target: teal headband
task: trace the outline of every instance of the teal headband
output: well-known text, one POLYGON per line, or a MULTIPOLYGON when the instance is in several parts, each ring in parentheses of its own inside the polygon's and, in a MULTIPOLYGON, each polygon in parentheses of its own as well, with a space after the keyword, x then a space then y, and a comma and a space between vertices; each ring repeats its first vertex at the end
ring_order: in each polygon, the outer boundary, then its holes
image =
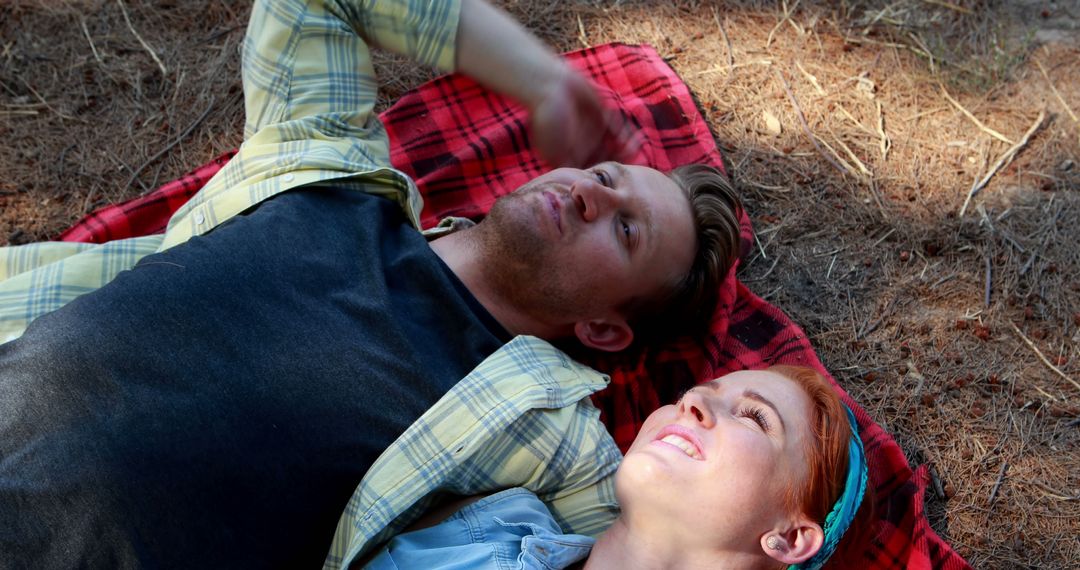
POLYGON ((812 557, 801 564, 789 566, 789 570, 819 570, 835 551, 839 542, 851 524, 860 506, 864 496, 868 478, 868 470, 862 441, 859 436, 856 420, 852 410, 844 405, 852 432, 852 436, 848 446, 849 456, 848 472, 843 492, 831 511, 826 517, 824 527, 824 539, 821 549, 812 557))

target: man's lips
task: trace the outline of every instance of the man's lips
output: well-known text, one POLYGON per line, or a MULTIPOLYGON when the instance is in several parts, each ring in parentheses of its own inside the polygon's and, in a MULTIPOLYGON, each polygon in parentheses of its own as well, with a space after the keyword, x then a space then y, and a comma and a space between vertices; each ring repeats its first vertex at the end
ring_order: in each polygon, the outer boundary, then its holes
POLYGON ((563 234, 561 215, 561 209, 560 202, 557 196, 550 192, 543 192, 543 196, 547 204, 554 223, 560 234, 563 234))
POLYGON ((689 457, 696 460, 704 460, 705 456, 703 452, 703 447, 700 440, 693 431, 683 426, 676 424, 672 424, 665 427, 658 432, 652 443, 656 445, 674 448, 685 454, 689 457))

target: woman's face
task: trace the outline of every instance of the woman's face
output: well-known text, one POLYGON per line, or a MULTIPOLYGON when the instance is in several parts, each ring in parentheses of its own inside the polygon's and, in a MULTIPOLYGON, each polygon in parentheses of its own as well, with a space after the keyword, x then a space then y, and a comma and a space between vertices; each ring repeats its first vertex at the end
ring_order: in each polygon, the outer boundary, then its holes
POLYGON ((786 503, 790 487, 808 475, 803 446, 810 434, 809 420, 810 400, 799 386, 780 374, 764 371, 740 371, 691 389, 676 405, 664 406, 650 415, 625 457, 616 476, 617 493, 625 517, 671 528, 675 539, 725 549, 757 548, 757 540, 765 533, 794 518, 786 503))

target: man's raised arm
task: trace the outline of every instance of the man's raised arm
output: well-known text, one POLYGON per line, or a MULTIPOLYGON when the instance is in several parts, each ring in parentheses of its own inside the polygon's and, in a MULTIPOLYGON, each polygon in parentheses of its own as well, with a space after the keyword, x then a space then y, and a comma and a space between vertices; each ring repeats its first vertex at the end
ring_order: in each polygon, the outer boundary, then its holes
POLYGON ((356 126, 364 125, 371 114, 377 87, 366 44, 371 44, 445 71, 460 71, 492 90, 517 100, 530 111, 534 147, 552 165, 584 165, 604 159, 624 157, 629 134, 617 113, 605 108, 590 83, 511 17, 483 0, 442 0, 434 2, 411 0, 328 0, 320 5, 303 2, 257 2, 245 48, 244 76, 248 118, 247 135, 252 136, 263 127, 311 116, 337 115, 356 126))
POLYGON ((481 0, 463 0, 457 43, 457 70, 471 77, 488 88, 513 98, 525 105, 530 111, 533 145, 541 156, 553 166, 586 166, 609 158, 624 159, 633 152, 629 147, 631 133, 616 112, 605 108, 587 80, 571 68, 541 42, 505 13, 481 0))

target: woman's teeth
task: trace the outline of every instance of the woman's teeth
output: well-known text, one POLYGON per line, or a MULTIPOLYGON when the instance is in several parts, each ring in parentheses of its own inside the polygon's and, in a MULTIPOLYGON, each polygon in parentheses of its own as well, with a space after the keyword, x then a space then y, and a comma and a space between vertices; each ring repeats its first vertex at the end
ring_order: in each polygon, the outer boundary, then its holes
POLYGON ((684 438, 675 434, 671 434, 662 438, 661 441, 677 447, 685 452, 689 457, 696 459, 701 459, 701 457, 696 448, 696 447, 684 438))

